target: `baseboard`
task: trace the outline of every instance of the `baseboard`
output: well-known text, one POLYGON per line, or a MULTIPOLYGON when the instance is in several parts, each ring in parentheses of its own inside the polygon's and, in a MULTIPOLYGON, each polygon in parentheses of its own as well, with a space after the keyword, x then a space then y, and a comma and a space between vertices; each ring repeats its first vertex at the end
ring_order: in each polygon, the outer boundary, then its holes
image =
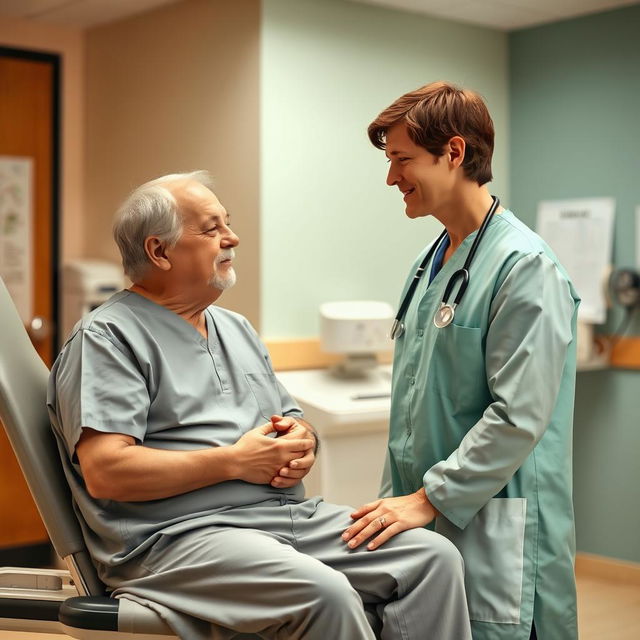
MULTIPOLYGON (((275 370, 280 371, 325 368, 341 361, 344 356, 337 354, 332 354, 322 351, 319 338, 306 338, 302 339, 264 339, 275 370)), ((378 361, 382 364, 389 364, 392 359, 392 352, 378 353, 378 361)))
POLYGON ((640 564, 588 553, 580 552, 576 554, 576 574, 581 577, 589 577, 598 579, 625 583, 640 587, 640 564))

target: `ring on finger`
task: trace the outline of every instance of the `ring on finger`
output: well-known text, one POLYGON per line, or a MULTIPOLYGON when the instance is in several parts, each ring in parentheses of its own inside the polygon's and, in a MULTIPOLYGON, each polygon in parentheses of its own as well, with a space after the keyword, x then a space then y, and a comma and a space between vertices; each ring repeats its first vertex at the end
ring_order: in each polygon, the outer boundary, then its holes
POLYGON ((386 526, 386 520, 385 516, 382 516, 378 518, 379 524, 380 522, 380 527, 383 528, 386 526))

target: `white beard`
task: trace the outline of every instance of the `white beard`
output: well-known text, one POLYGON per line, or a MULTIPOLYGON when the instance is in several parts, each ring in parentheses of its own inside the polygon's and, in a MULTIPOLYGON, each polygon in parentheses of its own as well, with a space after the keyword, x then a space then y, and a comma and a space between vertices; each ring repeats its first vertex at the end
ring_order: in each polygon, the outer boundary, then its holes
POLYGON ((215 288, 222 291, 232 287, 236 282, 236 275, 235 271, 233 267, 229 267, 226 274, 222 274, 218 273, 211 278, 209 284, 215 288))
MULTIPOLYGON (((236 282, 236 274, 234 268, 229 266, 224 274, 217 272, 210 280, 209 284, 218 290, 223 291, 233 286, 236 282)), ((225 260, 235 258, 235 253, 233 248, 229 248, 221 250, 216 261, 217 264, 225 260)))

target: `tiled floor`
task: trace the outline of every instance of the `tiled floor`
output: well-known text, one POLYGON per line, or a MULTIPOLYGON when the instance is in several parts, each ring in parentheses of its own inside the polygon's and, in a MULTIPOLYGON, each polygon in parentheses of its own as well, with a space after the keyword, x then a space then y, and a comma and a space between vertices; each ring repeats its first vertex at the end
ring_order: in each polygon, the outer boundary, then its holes
MULTIPOLYGON (((640 586, 594 578, 590 576, 578 576, 578 587, 580 640, 638 640, 640 636, 640 586)), ((68 640, 67 636, 46 634, 38 634, 0 631, 0 640, 68 640)))

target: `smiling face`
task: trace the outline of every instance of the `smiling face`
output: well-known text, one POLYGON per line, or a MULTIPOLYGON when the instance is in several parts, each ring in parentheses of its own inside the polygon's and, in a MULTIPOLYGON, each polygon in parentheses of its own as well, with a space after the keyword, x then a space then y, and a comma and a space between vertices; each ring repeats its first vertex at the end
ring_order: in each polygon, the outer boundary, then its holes
POLYGON ((214 194, 200 183, 191 181, 172 189, 183 218, 183 230, 182 235, 174 247, 167 249, 167 254, 171 262, 172 277, 182 282, 187 286, 199 288, 211 287, 221 292, 235 283, 236 276, 232 264, 234 253, 233 248, 239 244, 239 238, 229 227, 229 217, 225 209, 214 194))
POLYGON ((442 156, 437 156, 411 141, 404 123, 393 125, 386 133, 386 154, 390 165, 387 178, 387 184, 398 188, 403 194, 407 217, 414 218, 430 215, 438 216, 438 212, 449 204, 456 179, 456 171, 449 161, 448 149, 442 156))

